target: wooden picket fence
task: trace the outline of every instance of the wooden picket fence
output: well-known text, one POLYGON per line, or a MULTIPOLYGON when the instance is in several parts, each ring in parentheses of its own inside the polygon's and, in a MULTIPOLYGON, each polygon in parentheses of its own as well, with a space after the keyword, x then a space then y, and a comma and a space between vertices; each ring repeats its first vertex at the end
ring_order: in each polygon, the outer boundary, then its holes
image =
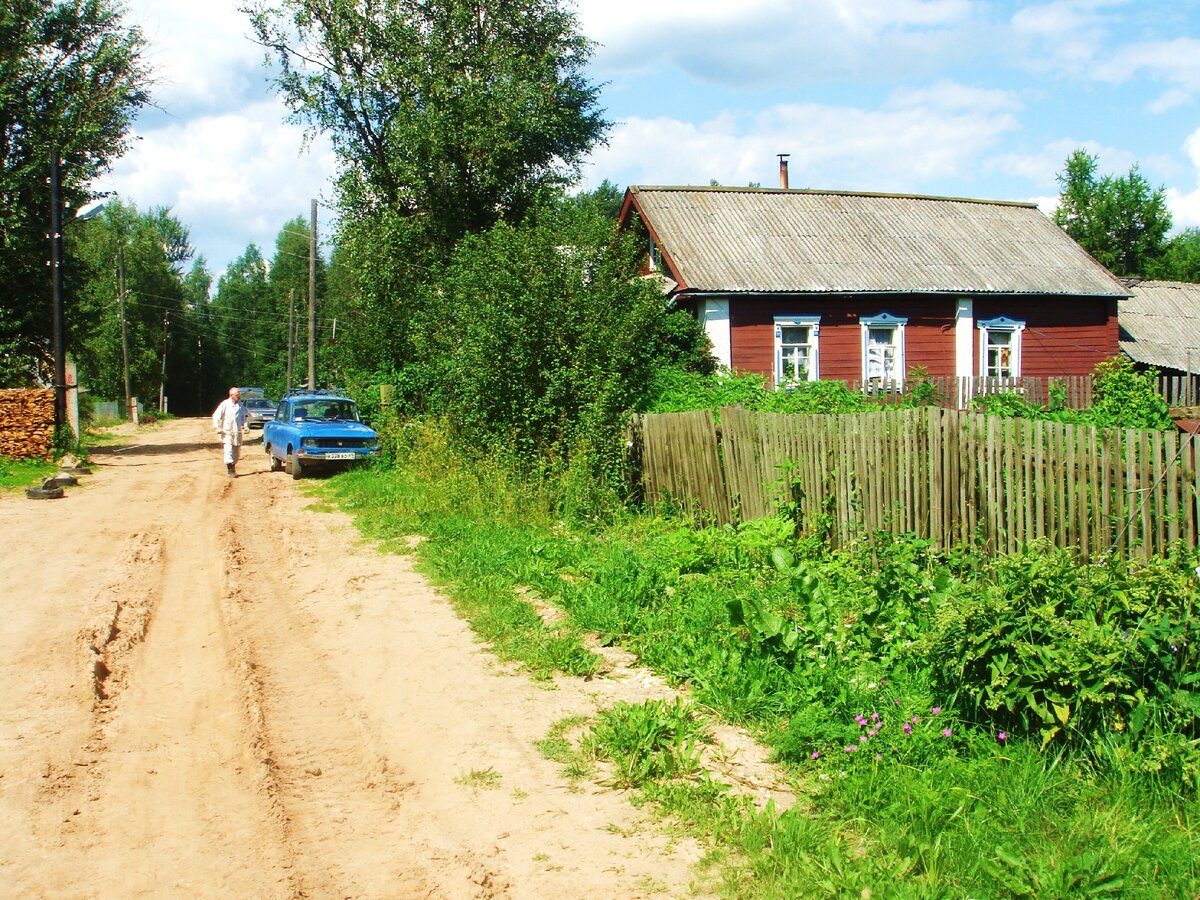
POLYGON ((1200 515, 1196 437, 1172 432, 1109 429, 989 416, 938 408, 903 409, 851 415, 783 415, 728 408, 719 410, 719 427, 711 411, 638 416, 631 431, 638 474, 648 503, 668 501, 701 511, 719 524, 747 520, 776 512, 790 504, 805 523, 828 514, 836 541, 845 542, 880 532, 913 533, 945 547, 972 540, 998 551, 1015 551, 1038 539, 1077 548, 1086 556, 1160 554, 1177 541, 1196 546, 1200 515))
POLYGON ((850 386, 855 390, 869 395, 882 406, 895 406, 903 404, 912 392, 924 389, 930 392, 929 404, 951 409, 968 409, 975 399, 999 393, 1016 393, 1034 405, 1048 405, 1056 393, 1062 406, 1073 409, 1085 409, 1092 405, 1093 376, 1072 376, 1012 378, 983 377, 929 376, 898 382, 873 383, 853 382, 850 386))
MULTIPOLYGON (((1093 404, 1093 375, 1077 376, 1046 376, 1017 378, 930 376, 898 382, 874 383, 852 382, 850 387, 870 396, 882 406, 896 406, 904 404, 913 391, 923 389, 931 391, 930 404, 950 409, 969 409, 975 399, 999 393, 1017 393, 1033 405, 1047 406, 1053 400, 1070 409, 1086 409, 1093 404)), ((1200 375, 1160 375, 1155 378, 1157 391, 1171 407, 1200 407, 1200 375)))

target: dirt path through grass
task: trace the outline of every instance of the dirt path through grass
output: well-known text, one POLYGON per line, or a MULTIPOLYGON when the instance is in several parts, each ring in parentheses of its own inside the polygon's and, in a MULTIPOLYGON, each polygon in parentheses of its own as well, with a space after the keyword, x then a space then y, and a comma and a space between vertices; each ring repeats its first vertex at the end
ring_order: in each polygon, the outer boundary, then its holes
POLYGON ((0 530, 6 545, 0 590, 0 897, 118 897, 627 898, 692 896, 700 849, 688 840, 671 840, 619 795, 588 785, 576 791, 534 747, 556 721, 620 699, 641 700, 665 690, 644 675, 539 684, 498 664, 403 557, 381 555, 359 542, 345 515, 315 510, 287 475, 269 472, 258 442, 247 445, 239 479, 227 479, 206 422, 193 418, 137 435, 138 445, 94 453, 94 472, 59 501, 30 501, 19 495, 0 496, 0 530))

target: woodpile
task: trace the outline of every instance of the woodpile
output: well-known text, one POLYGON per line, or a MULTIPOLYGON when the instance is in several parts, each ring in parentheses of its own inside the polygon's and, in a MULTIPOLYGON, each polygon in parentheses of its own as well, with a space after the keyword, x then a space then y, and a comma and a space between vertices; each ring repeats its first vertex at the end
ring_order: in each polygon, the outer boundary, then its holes
POLYGON ((0 389, 0 456, 17 459, 48 458, 52 455, 54 424, 54 392, 48 389, 0 389))

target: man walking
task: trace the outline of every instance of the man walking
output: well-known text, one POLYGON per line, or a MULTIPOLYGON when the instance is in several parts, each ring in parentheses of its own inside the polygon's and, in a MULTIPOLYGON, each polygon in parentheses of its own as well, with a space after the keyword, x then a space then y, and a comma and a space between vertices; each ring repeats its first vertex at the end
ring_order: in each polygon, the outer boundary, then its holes
POLYGON ((219 404, 212 417, 213 425, 224 446, 224 459, 229 477, 236 477, 235 466, 239 456, 243 430, 245 426, 247 415, 246 409, 240 402, 240 391, 236 386, 229 389, 229 396, 219 404))

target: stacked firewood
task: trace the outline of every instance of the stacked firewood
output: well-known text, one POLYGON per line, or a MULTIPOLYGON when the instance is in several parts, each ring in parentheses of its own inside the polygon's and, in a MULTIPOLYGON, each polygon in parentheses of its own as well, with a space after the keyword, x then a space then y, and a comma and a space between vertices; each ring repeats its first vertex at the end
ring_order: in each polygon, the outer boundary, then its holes
POLYGON ((52 455, 54 424, 54 392, 48 389, 0 389, 0 455, 14 459, 47 458, 52 455))

